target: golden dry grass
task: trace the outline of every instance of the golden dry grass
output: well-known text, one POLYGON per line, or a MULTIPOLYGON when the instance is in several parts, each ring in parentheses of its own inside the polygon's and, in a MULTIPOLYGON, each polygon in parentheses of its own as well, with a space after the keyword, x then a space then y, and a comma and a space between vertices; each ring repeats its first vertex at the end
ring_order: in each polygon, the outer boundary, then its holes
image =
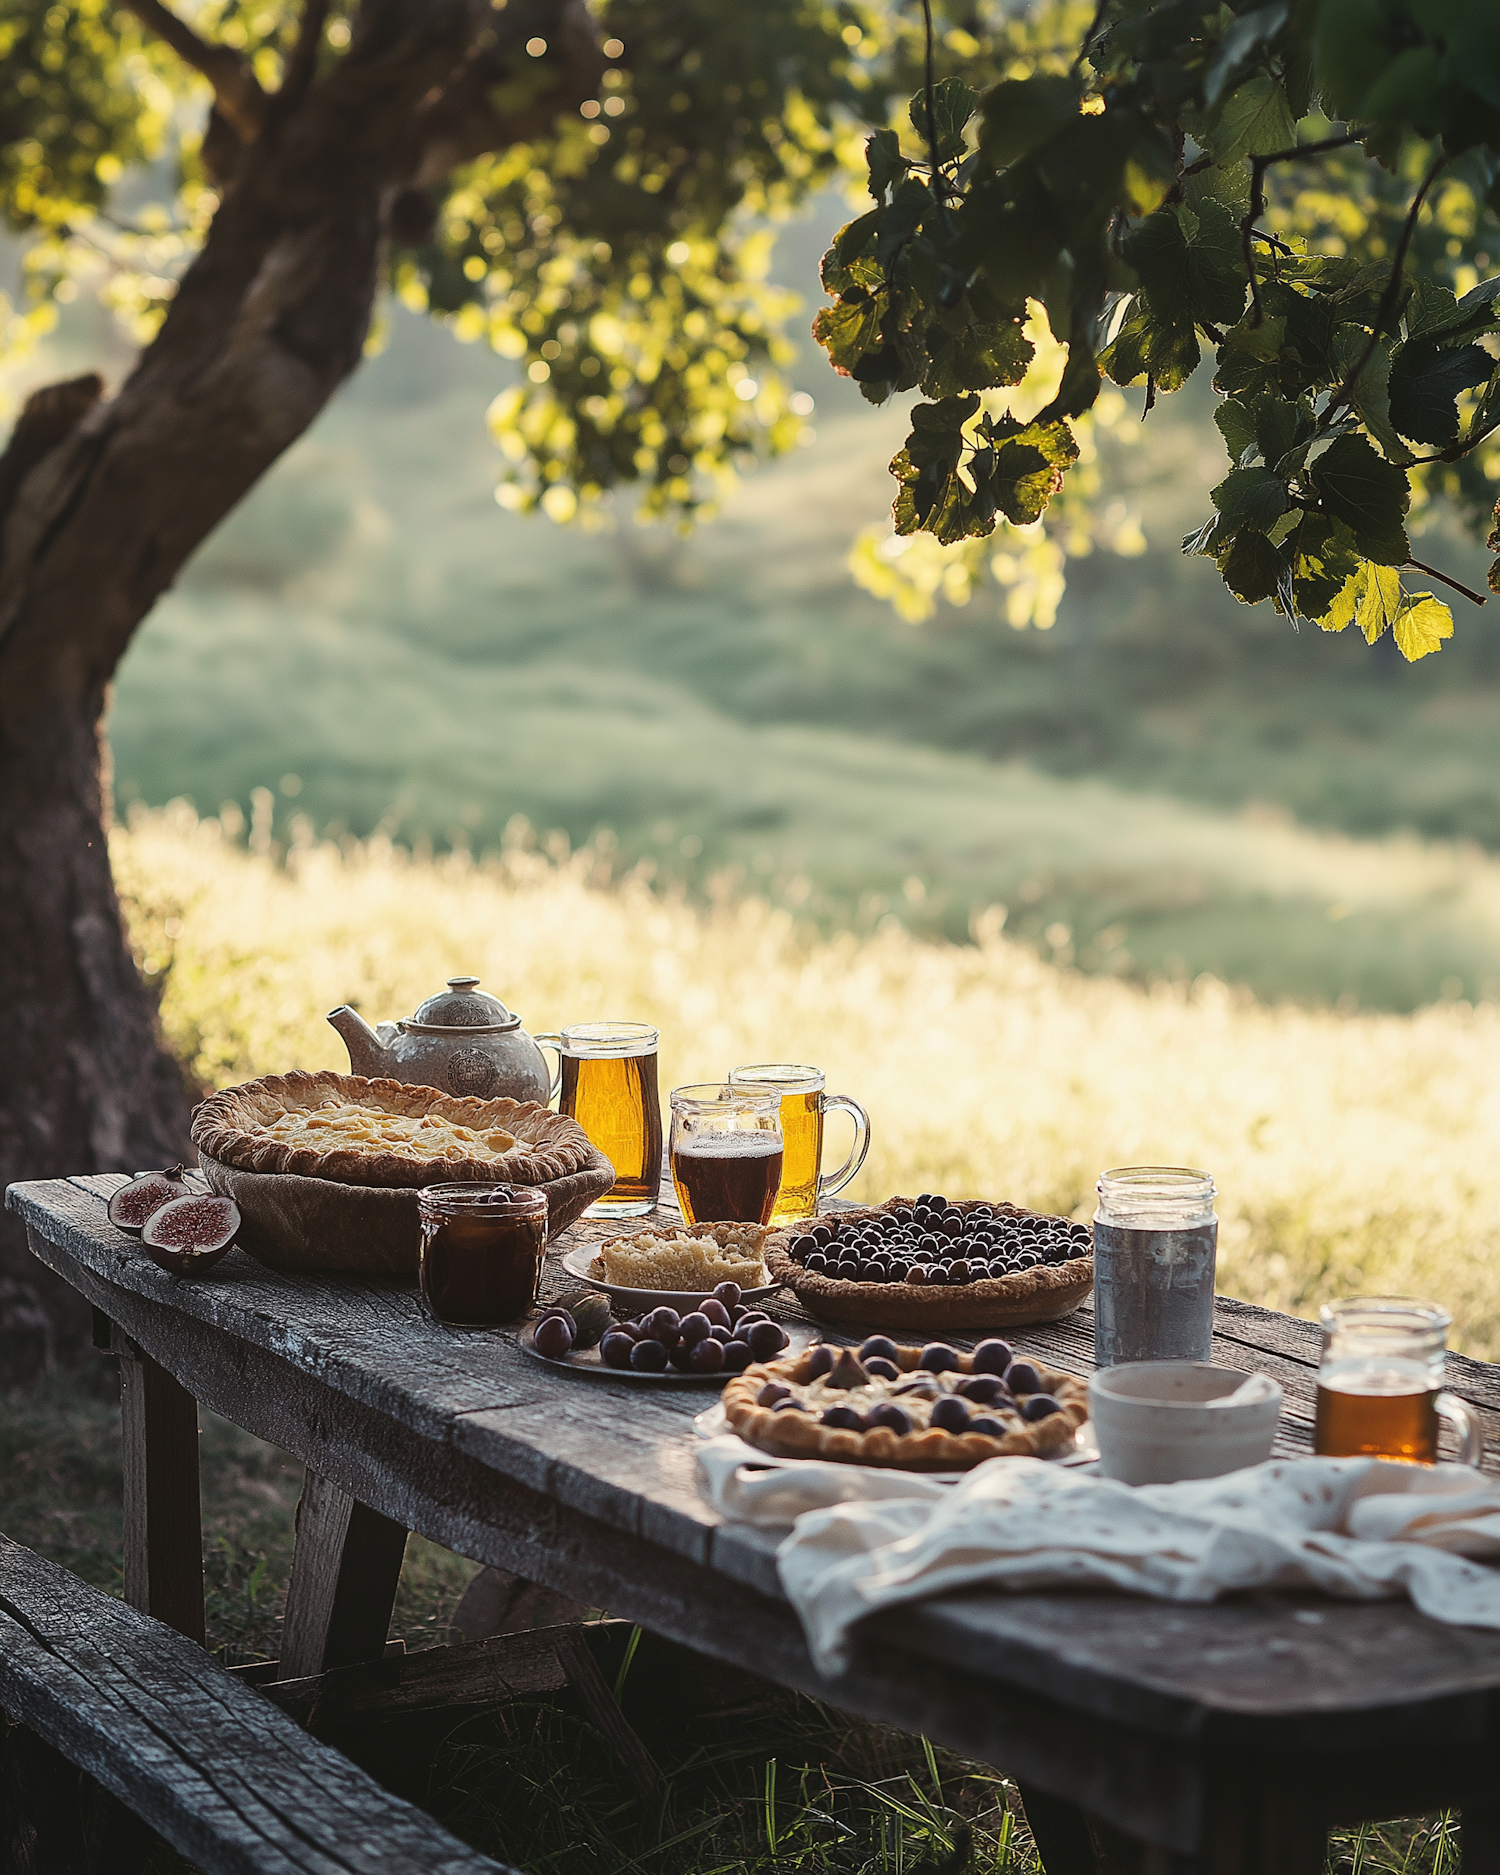
POLYGON ((1266 1007, 1213 981, 1148 989, 1056 969, 987 927, 972 948, 922 942, 898 929, 824 939, 799 928, 787 912, 750 898, 700 908, 610 876, 608 852, 543 855, 517 844, 493 860, 415 858, 379 840, 341 850, 304 833, 281 864, 246 849, 181 805, 135 817, 116 837, 116 863, 145 968, 164 979, 163 1017, 170 1040, 203 1080, 218 1085, 277 1070, 347 1065, 323 1012, 347 999, 373 1020, 407 1013, 452 972, 475 970, 538 1031, 595 1016, 646 1018, 662 1028, 665 1085, 714 1077, 740 1062, 774 1058, 815 1062, 871 1111, 875 1141, 855 1197, 925 1189, 1009 1198, 1086 1218, 1102 1167, 1156 1161, 1206 1166, 1219 1181, 1221 1287, 1299 1313, 1332 1293, 1384 1290, 1430 1294, 1453 1307, 1459 1346, 1486 1355, 1500 1350, 1500 1008, 1455 1003, 1398 1016, 1266 1007))

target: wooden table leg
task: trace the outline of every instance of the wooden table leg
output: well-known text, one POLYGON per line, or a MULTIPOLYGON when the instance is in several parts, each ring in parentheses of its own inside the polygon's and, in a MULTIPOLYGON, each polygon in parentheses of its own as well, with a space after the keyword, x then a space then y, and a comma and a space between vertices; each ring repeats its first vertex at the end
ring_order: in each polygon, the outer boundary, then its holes
POLYGON ((203 1645, 205 1637, 197 1402, 172 1375, 116 1330, 113 1341, 120 1360, 125 1522, 124 1581, 127 1602, 203 1645))
POLYGON ((318 1475, 308 1470, 297 1512, 295 1549, 287 1597, 278 1671, 281 1680, 312 1676, 335 1668, 379 1660, 385 1648, 408 1533, 406 1528, 363 1505, 318 1475))

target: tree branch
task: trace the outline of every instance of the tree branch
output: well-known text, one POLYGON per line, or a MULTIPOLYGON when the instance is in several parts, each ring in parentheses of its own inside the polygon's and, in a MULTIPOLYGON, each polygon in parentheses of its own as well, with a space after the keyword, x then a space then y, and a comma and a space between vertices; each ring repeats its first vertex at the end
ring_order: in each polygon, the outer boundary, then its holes
POLYGON ((1249 209, 1241 224, 1242 253, 1251 291, 1253 308, 1252 329, 1260 329, 1264 316, 1253 250, 1253 237, 1258 233, 1274 247, 1275 237, 1267 236, 1255 225, 1268 206, 1264 188, 1264 174, 1269 165, 1317 155, 1353 144, 1359 140, 1348 134, 1253 157, 1249 209))
POLYGON ((328 0, 305 0, 296 42, 287 60, 281 85, 277 94, 279 111, 291 111, 304 98, 316 74, 318 55, 328 13, 328 0))
POLYGON ((267 98, 246 62, 231 48, 203 41, 189 26, 158 0, 124 0, 124 5, 186 63, 202 74, 213 87, 218 111, 245 144, 254 141, 264 121, 267 98))
POLYGON ((0 532, 28 473, 54 448, 63 441, 96 404, 103 392, 103 381, 95 372, 32 391, 16 421, 7 447, 0 457, 0 532))
POLYGON ((1478 607, 1487 604, 1487 597, 1470 588, 1459 581, 1424 563, 1410 557, 1404 564, 1427 575, 1467 598, 1478 607))
POLYGON ((1448 159, 1441 152, 1433 161, 1411 205, 1396 248, 1390 273, 1377 310, 1370 337, 1353 370, 1349 372, 1323 413, 1324 422, 1341 406, 1351 402, 1352 387, 1357 383, 1374 355, 1387 322, 1396 305, 1404 275, 1404 263, 1426 195, 1448 159))

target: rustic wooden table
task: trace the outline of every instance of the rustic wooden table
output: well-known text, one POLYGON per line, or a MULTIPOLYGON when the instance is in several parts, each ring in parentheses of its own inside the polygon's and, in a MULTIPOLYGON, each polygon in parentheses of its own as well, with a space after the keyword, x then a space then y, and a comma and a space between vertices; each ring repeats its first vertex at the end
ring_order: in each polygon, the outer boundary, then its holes
MULTIPOLYGON (((1500 1634, 1440 1625, 1401 1603, 1344 1605, 1310 1596, 1267 1595, 1190 1608, 1102 1594, 964 1594, 902 1609, 867 1623, 849 1671, 835 1682, 819 1677, 779 1586, 771 1535, 720 1520, 695 1491, 693 1417, 713 1392, 572 1379, 526 1356, 512 1332, 458 1332, 431 1323, 412 1285, 277 1275, 237 1252, 197 1283, 168 1278, 104 1217, 113 1177, 14 1185, 7 1201, 27 1222, 34 1252, 92 1303, 123 1356, 128 1599, 200 1639, 203 1631, 196 1402, 294 1453, 308 1465, 279 1672, 288 1678, 380 1658, 408 1529, 844 1709, 924 1734, 1018 1778, 1050 1875, 1130 1869, 1240 1875, 1315 1875, 1330 1823, 1461 1808, 1466 1872, 1500 1871, 1500 1634)), ((1273 1374, 1288 1396, 1281 1450, 1308 1449, 1317 1335, 1311 1323, 1221 1299, 1214 1358, 1273 1374)), ((1092 1316, 1085 1308, 1057 1325, 1017 1333, 1020 1348, 1080 1374, 1092 1366, 1092 1316)), ((1454 1356, 1449 1384, 1478 1408, 1492 1450, 1500 1453, 1500 1370, 1454 1356)), ((573 1286, 550 1256, 545 1294, 573 1286)), ((602 1228, 585 1222, 564 1243, 596 1238, 602 1228)))

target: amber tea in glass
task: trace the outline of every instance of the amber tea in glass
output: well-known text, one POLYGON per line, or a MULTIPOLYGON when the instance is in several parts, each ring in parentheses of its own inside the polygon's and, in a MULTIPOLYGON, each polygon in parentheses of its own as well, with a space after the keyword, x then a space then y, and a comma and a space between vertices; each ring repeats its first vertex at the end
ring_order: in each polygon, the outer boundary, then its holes
POLYGON ((613 1020, 573 1025, 535 1040, 558 1051, 561 1069, 552 1090, 559 1100, 559 1111, 574 1118, 615 1169, 616 1183, 590 1209, 589 1215, 639 1216, 651 1213, 657 1204, 662 1168, 663 1129, 657 1077, 658 1030, 648 1024, 613 1020))
POLYGON ((850 1183, 862 1167, 870 1145, 870 1121, 863 1107, 847 1096, 826 1094, 824 1071, 812 1066, 786 1063, 760 1063, 731 1069, 729 1084, 736 1089, 774 1090, 780 1095, 784 1153, 780 1189, 769 1221, 776 1226, 815 1217, 820 1197, 832 1196, 850 1183), (834 1173, 821 1174, 825 1114, 836 1111, 848 1112, 854 1120, 854 1140, 845 1162, 834 1173))
POLYGON ((732 1221, 766 1224, 770 1219, 782 1178, 784 1147, 778 1093, 749 1091, 722 1084, 702 1084, 673 1090, 670 1162, 674 1186, 684 1218, 689 1224, 732 1221))
POLYGON ((1474 1415, 1464 1403, 1442 1390, 1446 1334, 1452 1316, 1440 1307, 1404 1298, 1378 1297, 1325 1304, 1320 1313, 1324 1342, 1316 1394, 1314 1449, 1324 1456, 1375 1456, 1407 1462, 1435 1463, 1439 1456, 1439 1424, 1448 1422, 1460 1441, 1460 1462, 1478 1466, 1483 1454, 1482 1436, 1474 1415))
POLYGON ((424 1188, 419 1194, 421 1293, 431 1314, 440 1322, 462 1327, 492 1327, 523 1320, 536 1300, 547 1238, 548 1198, 544 1190, 521 1186, 455 1183, 424 1188))

